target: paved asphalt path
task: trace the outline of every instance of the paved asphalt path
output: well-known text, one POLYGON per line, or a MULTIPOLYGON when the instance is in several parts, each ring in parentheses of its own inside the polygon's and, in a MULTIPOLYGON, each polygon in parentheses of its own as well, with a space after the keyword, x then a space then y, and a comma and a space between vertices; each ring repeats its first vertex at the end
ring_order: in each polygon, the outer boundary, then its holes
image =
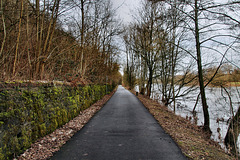
POLYGON ((182 153, 173 140, 164 131, 153 117, 138 99, 131 93, 121 86, 119 86, 117 91, 99 112, 78 132, 50 159, 55 160, 162 160, 186 160, 186 157, 182 153))

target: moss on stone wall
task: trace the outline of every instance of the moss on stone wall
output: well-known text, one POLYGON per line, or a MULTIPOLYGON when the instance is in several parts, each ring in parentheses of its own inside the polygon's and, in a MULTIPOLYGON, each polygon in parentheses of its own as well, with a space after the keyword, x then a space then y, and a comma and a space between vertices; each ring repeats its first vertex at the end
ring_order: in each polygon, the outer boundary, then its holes
POLYGON ((23 152, 31 146, 31 144, 41 137, 52 132, 56 129, 75 117, 79 114, 79 112, 87 108, 92 104, 103 97, 105 95, 112 91, 113 86, 107 85, 93 85, 89 86, 78 87, 60 86, 48 86, 35 88, 31 88, 19 89, 19 88, 4 90, 0 91, 0 159, 11 159, 23 152))

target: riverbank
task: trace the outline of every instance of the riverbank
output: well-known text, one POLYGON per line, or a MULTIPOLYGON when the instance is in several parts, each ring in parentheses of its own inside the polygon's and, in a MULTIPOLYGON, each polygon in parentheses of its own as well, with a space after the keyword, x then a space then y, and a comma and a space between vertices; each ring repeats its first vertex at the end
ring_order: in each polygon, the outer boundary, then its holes
POLYGON ((179 146, 184 154, 190 159, 198 160, 199 159, 214 159, 218 160, 235 159, 235 157, 229 154, 225 153, 225 152, 216 141, 210 140, 205 137, 207 137, 202 131, 200 127, 191 123, 190 121, 186 119, 176 115, 171 111, 169 111, 167 107, 161 105, 157 102, 146 97, 142 95, 138 95, 139 100, 142 102, 149 111, 155 118, 164 129, 175 141, 179 146))

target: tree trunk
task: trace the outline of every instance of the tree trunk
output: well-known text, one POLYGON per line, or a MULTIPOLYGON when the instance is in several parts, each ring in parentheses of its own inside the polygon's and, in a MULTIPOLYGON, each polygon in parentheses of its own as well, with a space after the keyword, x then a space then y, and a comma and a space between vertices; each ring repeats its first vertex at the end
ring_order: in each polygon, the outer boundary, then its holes
POLYGON ((2 21, 3 25, 4 35, 2 43, 0 53, 0 57, 2 55, 4 46, 5 45, 6 37, 6 28, 4 15, 3 8, 3 0, 1 0, 1 10, 2 14, 1 12, 2 16, 2 21))
POLYGON ((20 42, 21 27, 22 18, 23 10, 23 0, 21 0, 21 7, 20 14, 19 25, 19 29, 17 39, 16 45, 15 56, 13 66, 13 73, 12 71, 13 75, 15 75, 16 69, 16 64, 18 56, 19 40, 20 42))
POLYGON ((32 70, 31 59, 29 49, 30 51, 29 38, 29 9, 28 8, 29 6, 27 2, 25 6, 26 6, 26 16, 27 20, 26 21, 26 33, 27 47, 27 52, 29 71, 29 81, 32 77, 32 70))
POLYGON ((198 11, 198 7, 197 0, 195 0, 195 38, 196 42, 197 58, 198 71, 198 75, 200 90, 201 97, 203 110, 204 116, 204 125, 203 127, 204 131, 205 131, 211 135, 210 125, 209 116, 208 108, 205 94, 205 90, 204 86, 203 75, 202 67, 201 56, 200 41, 199 34, 198 17, 199 12, 198 11))
POLYGON ((240 114, 240 106, 238 109, 234 117, 234 114, 232 102, 231 96, 228 91, 227 91, 225 87, 221 86, 227 94, 230 102, 230 107, 232 114, 232 118, 229 124, 228 131, 225 137, 224 142, 227 148, 230 149, 231 153, 235 155, 238 155, 238 149, 237 144, 238 138, 240 131, 239 129, 240 125, 239 121, 240 119, 239 120, 240 114))
MULTIPOLYGON (((35 60, 37 61, 35 69, 35 76, 38 76, 39 73, 40 59, 39 60, 41 49, 41 45, 40 30, 40 23, 39 25, 40 19, 40 1, 38 0, 36 0, 36 13, 37 11, 36 16, 37 14, 36 23, 36 34, 37 32, 36 36, 37 34, 36 38, 37 42, 35 43, 37 43, 36 48, 35 60)), ((36 78, 38 77, 33 77, 36 78)))
POLYGON ((173 102, 174 114, 176 110, 175 90, 175 71, 176 63, 178 55, 178 46, 176 49, 176 53, 175 50, 176 35, 177 21, 177 9, 176 11, 177 0, 174 0, 174 5, 172 9, 173 23, 173 27, 172 40, 173 44, 171 44, 172 48, 172 61, 171 59, 172 63, 171 65, 172 69, 172 92, 173 102))
POLYGON ((83 69, 83 64, 84 54, 84 50, 82 49, 84 49, 83 45, 84 41, 84 28, 85 30, 84 26, 85 27, 84 25, 85 21, 84 23, 85 18, 84 15, 85 17, 84 12, 84 0, 81 0, 81 17, 82 19, 81 18, 82 22, 81 26, 82 24, 81 29, 81 50, 80 65, 80 72, 82 75, 83 69))
POLYGON ((46 62, 50 56, 48 56, 46 55, 50 52, 50 48, 52 44, 52 41, 54 33, 57 20, 58 16, 58 13, 60 0, 56 0, 54 5, 55 9, 53 9, 52 16, 52 20, 51 20, 52 22, 50 27, 49 28, 49 32, 48 32, 49 34, 46 40, 47 41, 49 42, 44 47, 44 48, 43 52, 45 56, 45 57, 42 62, 41 65, 41 69, 40 78, 43 79, 44 77, 45 66, 46 62), (54 15, 55 13, 55 17, 54 15), (45 48, 46 47, 48 48, 45 48))
POLYGON ((231 153, 232 153, 236 155, 237 155, 237 142, 240 131, 239 129, 240 127, 239 120, 240 122, 240 107, 239 107, 237 112, 230 122, 229 125, 227 133, 225 137, 224 142, 227 148, 230 149, 231 153))
POLYGON ((149 78, 147 86, 147 96, 150 97, 151 95, 152 86, 153 76, 153 72, 152 68, 149 68, 149 78))

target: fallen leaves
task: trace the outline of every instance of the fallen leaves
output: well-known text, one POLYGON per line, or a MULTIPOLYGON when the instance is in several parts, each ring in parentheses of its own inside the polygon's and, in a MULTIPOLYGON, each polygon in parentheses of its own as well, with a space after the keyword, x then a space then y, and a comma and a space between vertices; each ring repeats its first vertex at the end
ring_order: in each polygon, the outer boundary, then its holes
POLYGON ((32 144, 30 148, 26 150, 23 154, 18 157, 18 160, 43 160, 48 159, 52 156, 54 152, 58 151, 63 144, 64 144, 78 131, 89 121, 98 110, 100 110, 103 105, 109 100, 116 90, 115 91, 108 95, 106 95, 100 100, 87 109, 83 111, 76 117, 60 128, 56 130, 52 133, 40 139, 33 144, 32 144))
POLYGON ((222 159, 226 160, 227 159, 235 159, 235 157, 231 156, 224 152, 224 151, 217 142, 214 141, 206 138, 207 137, 199 126, 196 125, 191 123, 191 121, 176 115, 166 107, 161 105, 157 102, 146 97, 142 95, 138 95, 139 100, 142 102, 149 111, 155 118, 163 128, 175 141, 179 146, 184 154, 190 159, 215 159, 217 160, 222 159))

